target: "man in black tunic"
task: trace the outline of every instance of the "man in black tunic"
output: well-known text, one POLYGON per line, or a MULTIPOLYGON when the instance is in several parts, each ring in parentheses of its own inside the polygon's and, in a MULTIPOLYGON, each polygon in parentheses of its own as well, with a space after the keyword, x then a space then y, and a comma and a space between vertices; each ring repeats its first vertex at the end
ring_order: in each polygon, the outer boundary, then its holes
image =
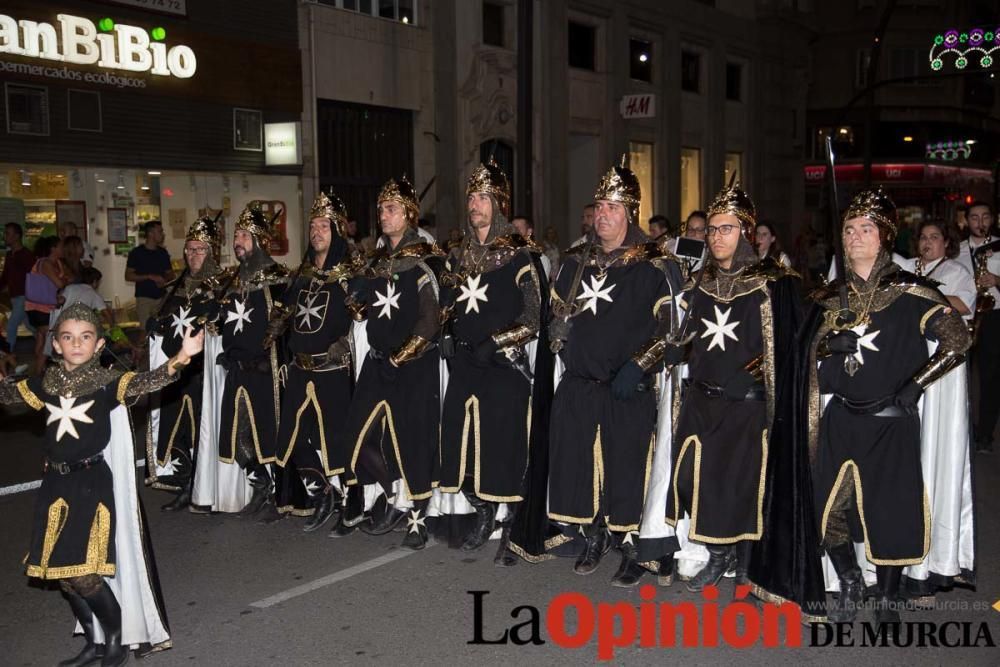
MULTIPOLYGON (((190 506, 201 422, 204 357, 200 355, 180 373, 180 378, 160 393, 157 429, 153 430, 153 419, 149 420, 147 439, 147 460, 156 462, 149 466, 153 487, 177 492, 176 498, 161 507, 166 511, 178 511, 190 506)), ((150 332, 161 336, 161 352, 169 359, 179 352, 186 327, 199 327, 212 308, 219 273, 218 258, 222 234, 215 217, 203 216, 192 225, 186 236, 184 254, 187 267, 176 284, 167 286, 168 297, 162 306, 158 317, 150 323, 150 332)), ((192 507, 192 511, 205 511, 192 507)))
POLYGON ((656 411, 654 379, 661 362, 670 325, 671 293, 668 275, 680 276, 675 263, 667 261, 659 248, 636 226, 641 194, 637 177, 624 164, 610 168, 595 192, 595 223, 592 237, 568 253, 552 290, 553 318, 549 333, 565 367, 554 397, 551 411, 549 519, 580 526, 586 544, 573 569, 579 574, 592 574, 611 545, 611 531, 621 536, 623 561, 613 580, 632 575, 635 564, 635 544, 653 452, 656 411))
POLYGON ((286 267, 275 262, 268 254, 273 222, 262 209, 260 202, 252 201, 242 213, 235 224, 234 251, 239 263, 222 281, 229 286, 220 298, 221 312, 215 326, 222 332, 223 350, 216 361, 227 370, 221 405, 219 445, 220 459, 228 463, 235 461, 246 470, 253 490, 253 496, 241 514, 247 516, 259 513, 271 498, 272 478, 268 465, 274 463, 280 401, 277 348, 274 344, 264 347, 269 319, 287 284, 288 272, 286 267))
POLYGON ((419 238, 414 225, 419 216, 419 202, 411 184, 404 178, 387 182, 378 196, 378 206, 383 242, 360 276, 352 281, 347 304, 361 320, 367 316, 367 341, 370 349, 362 367, 346 420, 347 443, 351 450, 350 485, 378 482, 385 493, 385 512, 361 529, 372 534, 386 534, 407 517, 405 548, 422 549, 427 542, 426 508, 436 482, 440 429, 440 359, 436 349, 440 326, 438 274, 442 263, 433 246, 419 238), (402 491, 414 504, 408 515, 394 506, 394 480, 402 479, 402 491))
POLYGON ((488 165, 479 165, 467 183, 468 230, 461 245, 449 254, 443 279, 443 319, 450 328, 454 343, 449 366, 449 379, 443 408, 441 442, 441 491, 463 493, 476 511, 476 525, 461 544, 464 551, 480 549, 492 535, 498 503, 507 502, 510 509, 522 500, 522 484, 528 457, 528 437, 531 419, 530 406, 532 386, 525 345, 537 336, 542 288, 536 265, 541 248, 519 235, 507 219, 509 208, 509 186, 506 176, 492 160, 488 165))
POLYGON ((833 394, 818 423, 810 422, 811 445, 815 447, 813 478, 821 540, 840 578, 841 595, 828 613, 832 621, 852 621, 863 596, 862 573, 856 561, 852 536, 864 538, 867 559, 876 566, 878 603, 875 619, 881 624, 899 623, 895 605, 903 566, 920 564, 930 545, 931 521, 921 468, 920 421, 917 408, 923 389, 962 362, 971 342, 967 327, 932 281, 906 272, 890 261, 897 228, 896 206, 882 190, 860 192, 843 217, 849 313, 842 313, 838 292, 843 282, 839 279, 813 296, 825 315, 811 339, 813 360, 819 360, 819 373, 811 378, 809 415, 820 415, 820 394, 833 394), (928 340, 938 344, 933 354, 928 353, 928 340))
POLYGON ((345 229, 348 218, 345 205, 335 194, 320 193, 314 201, 310 214, 310 249, 295 281, 286 292, 282 303, 275 311, 264 347, 288 332, 284 342, 288 361, 277 444, 277 464, 282 467, 293 459, 314 511, 303 527, 305 532, 316 531, 333 516, 340 516, 340 496, 327 479, 345 473, 349 463, 350 453, 343 436, 343 427, 352 391, 352 374, 350 333, 352 318, 345 305, 348 281, 358 267, 346 240, 345 229))

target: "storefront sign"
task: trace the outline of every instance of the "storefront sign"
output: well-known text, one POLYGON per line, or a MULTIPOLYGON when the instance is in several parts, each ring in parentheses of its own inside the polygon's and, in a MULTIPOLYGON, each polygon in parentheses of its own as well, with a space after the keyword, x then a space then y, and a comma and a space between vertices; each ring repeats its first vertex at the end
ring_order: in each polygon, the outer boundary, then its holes
MULTIPOLYGON (((871 177, 874 182, 923 181, 925 164, 872 164, 871 177)), ((838 182, 855 182, 864 180, 864 166, 860 164, 844 164, 835 166, 835 175, 838 182)), ((826 169, 826 165, 809 165, 804 168, 806 182, 818 182, 824 180, 826 169)))
POLYGON ((187 78, 194 76, 197 68, 197 59, 193 50, 185 45, 168 46, 165 42, 166 30, 157 26, 148 32, 145 28, 116 23, 110 18, 102 18, 97 25, 86 18, 65 14, 57 14, 57 24, 24 20, 17 21, 9 15, 0 14, 0 54, 8 54, 78 65, 94 65, 103 69, 131 72, 149 72, 154 75, 187 78))
POLYGON ((269 166, 286 165, 300 165, 302 160, 301 147, 301 134, 299 122, 286 122, 282 123, 265 123, 264 128, 265 158, 265 165, 269 166))
POLYGON ((113 3, 124 5, 175 15, 186 16, 186 0, 106 0, 113 3))
POLYGON ((626 119, 637 118, 648 118, 655 117, 655 95, 651 94, 643 94, 639 95, 629 95, 623 96, 620 105, 621 116, 626 119))

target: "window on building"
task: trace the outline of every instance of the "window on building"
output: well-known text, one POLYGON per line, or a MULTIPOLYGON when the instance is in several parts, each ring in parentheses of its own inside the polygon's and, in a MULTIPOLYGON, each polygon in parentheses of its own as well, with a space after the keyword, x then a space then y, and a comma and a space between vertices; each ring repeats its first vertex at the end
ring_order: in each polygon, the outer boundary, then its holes
POLYGON ((358 12, 362 14, 393 20, 408 24, 416 24, 416 0, 317 0, 322 4, 333 6, 343 9, 358 12))
POLYGON ((570 21, 568 25, 568 57, 570 67, 592 71, 596 71, 596 26, 570 21))
POLYGON ((738 152, 728 152, 725 154, 724 171, 724 178, 723 182, 728 185, 734 173, 737 179, 745 184, 744 172, 742 166, 742 153, 738 152))
POLYGON ((648 220, 653 214, 653 204, 655 200, 654 183, 654 144, 645 142, 629 142, 629 166, 639 181, 641 195, 639 217, 637 223, 644 231, 648 232, 648 220))
POLYGON ((235 108, 234 113, 233 144, 234 150, 249 151, 263 151, 262 133, 263 125, 262 112, 258 110, 235 108))
POLYGON ((699 93, 701 89, 700 80, 700 71, 701 57, 697 52, 681 50, 681 84, 682 90, 695 93, 699 93))
POLYGON ((507 46, 505 42, 505 9, 504 5, 493 2, 484 2, 482 16, 483 43, 490 46, 503 47, 507 46))
POLYGON ((726 64, 726 99, 730 101, 741 102, 743 97, 742 90, 742 72, 743 68, 742 64, 730 62, 726 64))
POLYGON ((868 71, 871 60, 871 51, 869 48, 857 49, 856 55, 855 72, 855 87, 859 89, 865 88, 868 84, 868 71))
POLYGON ((69 89, 68 94, 68 129, 75 130, 97 132, 102 132, 101 100, 99 92, 69 89))
MULTIPOLYGON (((906 47, 892 48, 889 54, 889 66, 890 78, 894 79, 908 77, 912 77, 927 73, 927 62, 926 49, 906 47)), ((919 81, 903 82, 903 85, 921 85, 919 81)))
POLYGON ((653 51, 653 45, 651 42, 635 38, 630 39, 630 77, 633 79, 651 83, 653 79, 652 65, 653 51))
POLYGON ((681 148, 681 167, 680 171, 681 181, 681 215, 684 219, 690 212, 704 208, 701 192, 701 176, 700 149, 694 148, 681 148))
POLYGON ((7 130, 10 134, 50 135, 48 91, 47 87, 5 83, 7 130))

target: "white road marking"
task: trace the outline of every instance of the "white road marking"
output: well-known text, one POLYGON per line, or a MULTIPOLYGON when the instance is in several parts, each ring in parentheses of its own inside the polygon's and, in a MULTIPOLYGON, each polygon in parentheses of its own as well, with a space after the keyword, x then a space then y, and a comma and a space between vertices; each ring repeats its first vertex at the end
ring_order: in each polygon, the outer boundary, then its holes
MULTIPOLYGON (((355 576, 389 563, 417 553, 417 551, 398 549, 359 564, 292 588, 252 603, 251 607, 265 609, 291 599, 355 576)), ((435 540, 428 540, 427 549, 436 545, 435 540)))
MULTIPOLYGON (((13 495, 19 493, 33 490, 39 488, 41 484, 41 480, 34 480, 29 482, 20 483, 8 486, 0 487, 0 496, 13 495)), ((145 459, 143 458, 136 461, 136 467, 141 468, 145 466, 145 459)))

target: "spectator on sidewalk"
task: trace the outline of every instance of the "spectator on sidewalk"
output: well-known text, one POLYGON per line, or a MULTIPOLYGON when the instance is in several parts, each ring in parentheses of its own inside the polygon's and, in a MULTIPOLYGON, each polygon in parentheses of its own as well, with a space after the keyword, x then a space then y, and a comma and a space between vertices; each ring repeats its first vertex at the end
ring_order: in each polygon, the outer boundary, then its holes
POLYGON ((137 321, 142 325, 151 317, 155 315, 158 302, 165 294, 164 285, 175 278, 169 254, 161 245, 164 239, 163 224, 155 219, 146 223, 143 228, 145 239, 143 244, 136 247, 128 254, 125 280, 136 284, 135 289, 137 321))
POLYGON ((12 222, 5 225, 4 235, 7 249, 3 270, 0 274, 0 290, 6 290, 11 300, 11 310, 6 329, 6 340, 12 353, 15 349, 18 328, 21 323, 26 320, 25 303, 25 285, 26 275, 31 271, 35 261, 35 255, 23 245, 23 231, 20 225, 12 222))

